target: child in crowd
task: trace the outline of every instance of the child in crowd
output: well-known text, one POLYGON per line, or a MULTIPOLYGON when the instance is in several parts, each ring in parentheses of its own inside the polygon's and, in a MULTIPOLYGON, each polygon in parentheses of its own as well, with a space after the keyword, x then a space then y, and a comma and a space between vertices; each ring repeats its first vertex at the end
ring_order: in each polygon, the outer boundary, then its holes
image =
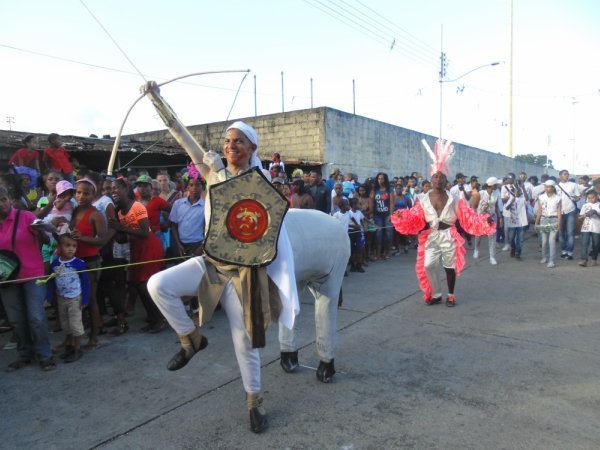
MULTIPOLYGON (((332 215, 340 222, 342 226, 343 232, 348 233, 351 231, 350 225, 351 221, 350 208, 348 199, 344 197, 338 202, 338 206, 339 210, 332 215)), ((344 275, 347 276, 347 271, 344 275)))
POLYGON ((46 148, 43 155, 43 160, 48 166, 50 170, 54 170, 63 174, 64 179, 74 184, 73 171, 73 167, 71 164, 68 152, 64 148, 59 135, 55 133, 51 133, 48 137, 49 147, 46 148))
POLYGON ((365 246, 364 229, 365 219, 363 214, 359 208, 359 198, 353 198, 349 200, 350 214, 349 234, 351 245, 351 271, 363 273, 365 272, 363 267, 364 259, 364 250, 365 246))
POLYGON ((72 200, 74 193, 74 187, 69 181, 61 180, 56 185, 56 195, 51 212, 45 217, 44 222, 51 223, 56 217, 62 217, 68 222, 70 221, 73 213, 74 207, 72 200))
POLYGON ((600 243, 600 204, 598 201, 598 193, 594 190, 590 190, 586 196, 586 203, 581 207, 580 215, 583 219, 583 223, 581 229, 581 260, 578 264, 583 267, 590 266, 596 266, 600 243), (587 262, 591 252, 591 261, 587 262))
POLYGON ((342 188, 343 194, 346 198, 350 198, 354 196, 355 188, 356 190, 355 186, 353 182, 352 174, 347 172, 344 176, 344 180, 342 183, 342 188))
POLYGON ((90 291, 90 285, 87 273, 83 272, 86 268, 86 264, 80 259, 74 256, 77 249, 77 241, 73 239, 69 232, 56 236, 58 244, 58 256, 53 259, 51 266, 51 273, 55 275, 48 283, 47 296, 49 301, 57 300, 61 325, 66 334, 65 345, 65 351, 59 356, 67 363, 75 362, 82 357, 81 342, 81 337, 84 333, 84 328, 82 320, 82 308, 89 303, 90 291))

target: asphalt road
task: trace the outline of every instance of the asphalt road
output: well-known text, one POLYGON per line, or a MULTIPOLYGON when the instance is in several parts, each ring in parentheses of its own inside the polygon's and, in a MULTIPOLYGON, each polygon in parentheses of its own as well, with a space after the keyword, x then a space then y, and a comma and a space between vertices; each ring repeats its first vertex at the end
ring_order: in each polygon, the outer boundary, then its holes
MULTIPOLYGON (((371 263, 364 274, 351 273, 344 283, 345 302, 339 316, 338 350, 335 361, 337 372, 331 385, 318 382, 313 369, 318 363, 314 342, 313 300, 304 297, 301 316, 303 346, 300 350, 300 371, 286 375, 280 368, 276 326, 269 329, 266 348, 262 351, 264 400, 269 416, 269 429, 258 436, 249 431, 244 395, 224 312, 218 312, 205 331, 210 345, 179 372, 167 372, 166 363, 179 347, 173 330, 154 335, 141 334, 144 316, 140 303, 130 321, 131 331, 120 337, 101 336, 101 347, 72 364, 59 363, 55 371, 46 374, 34 365, 13 373, 0 372, 0 388, 3 411, 0 426, 0 448, 8 449, 436 449, 600 449, 600 298, 600 267, 580 268, 575 261, 559 260, 554 270, 540 264, 536 240, 528 239, 520 262, 501 252, 498 266, 491 266, 487 257, 472 260, 457 283, 457 308, 424 305, 414 274, 414 249, 389 261, 371 263)), ((1 350, 0 365, 4 367, 16 357, 15 350, 1 350)), ((52 334, 53 345, 62 341, 62 333, 52 334)), ((0 349, 8 340, 9 334, 0 334, 0 349)))

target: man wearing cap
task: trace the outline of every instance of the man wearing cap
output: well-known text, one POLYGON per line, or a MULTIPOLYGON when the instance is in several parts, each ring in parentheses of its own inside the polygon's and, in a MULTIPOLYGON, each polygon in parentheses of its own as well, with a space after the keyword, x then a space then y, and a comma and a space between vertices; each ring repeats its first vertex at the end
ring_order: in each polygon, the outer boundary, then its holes
MULTIPOLYGON (((248 299, 243 292, 238 294, 235 266, 224 272, 216 262, 202 256, 192 258, 179 265, 154 275, 148 282, 148 289, 154 301, 179 336, 182 349, 169 361, 168 370, 178 370, 185 366, 194 355, 207 346, 208 342, 187 314, 181 300, 181 296, 195 296, 200 289, 201 314, 201 325, 210 318, 219 299, 229 321, 236 355, 245 391, 251 430, 257 433, 263 431, 267 425, 266 412, 262 406, 261 389, 261 367, 259 349, 255 348, 247 325, 250 318, 246 317, 242 303, 248 299), (229 280, 220 283, 223 278, 229 280)), ((254 128, 238 120, 227 129, 223 147, 223 152, 227 161, 226 169, 220 156, 211 151, 204 154, 203 163, 197 167, 209 186, 242 174, 252 167, 262 167, 257 155, 258 137, 254 128)), ((282 308, 278 319, 288 328, 292 328, 295 316, 299 311, 297 294, 296 287, 290 243, 283 226, 277 244, 277 257, 267 268, 267 272, 277 289, 282 308)), ((205 205, 206 223, 211 221, 210 190, 205 205)), ((268 324, 268 316, 263 316, 264 323, 268 324)), ((276 317, 274 312, 271 317, 276 317)))
POLYGON ((577 210, 577 202, 581 196, 582 190, 579 185, 569 180, 569 170, 561 170, 559 173, 560 182, 556 185, 557 189, 557 193, 561 196, 561 215, 560 219, 561 223, 559 228, 559 239, 561 250, 561 258, 565 259, 572 260, 575 241, 576 220, 577 210))
MULTIPOLYGON (((492 176, 487 179, 482 190, 478 192, 478 199, 477 203, 474 203, 473 199, 477 197, 473 195, 471 205, 478 214, 489 214, 496 224, 499 219, 502 220, 498 204, 498 196, 496 190, 496 185, 500 182, 497 178, 492 176)), ((495 233, 495 229, 493 232, 487 235, 490 260, 490 264, 495 265, 497 264, 496 256, 495 233)), ((481 240, 481 236, 475 236, 473 257, 476 259, 479 258, 479 244, 481 240)))
POLYGON ((545 192, 539 195, 537 202, 537 211, 534 224, 535 228, 538 233, 541 246, 542 258, 540 263, 547 264, 548 269, 555 267, 556 241, 556 235, 560 230, 561 202, 562 204, 561 196, 557 194, 556 185, 555 180, 547 179, 543 184, 545 192))

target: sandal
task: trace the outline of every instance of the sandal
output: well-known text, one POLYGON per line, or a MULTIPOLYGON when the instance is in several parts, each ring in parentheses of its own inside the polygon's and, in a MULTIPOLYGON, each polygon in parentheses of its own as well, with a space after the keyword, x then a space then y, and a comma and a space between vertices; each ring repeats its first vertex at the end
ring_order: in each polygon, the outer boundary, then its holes
POLYGON ((119 336, 127 332, 129 328, 127 322, 123 322, 118 325, 109 331, 108 334, 111 336, 119 336))
POLYGON ((43 371, 48 372, 54 370, 56 366, 55 362, 51 359, 47 359, 45 360, 41 360, 39 363, 43 371))
POLYGON ((6 371, 9 372, 13 372, 22 368, 30 364, 32 360, 20 359, 13 362, 8 365, 6 371))

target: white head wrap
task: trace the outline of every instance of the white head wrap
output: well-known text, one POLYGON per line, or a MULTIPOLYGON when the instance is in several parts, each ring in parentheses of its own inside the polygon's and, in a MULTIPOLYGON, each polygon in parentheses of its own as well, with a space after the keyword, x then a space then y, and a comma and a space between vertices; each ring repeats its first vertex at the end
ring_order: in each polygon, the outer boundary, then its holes
POLYGON ((236 121, 227 128, 227 132, 231 129, 237 129, 243 132, 246 137, 257 147, 253 153, 251 157, 249 162, 251 167, 257 167, 262 169, 262 163, 258 155, 258 147, 259 143, 258 136, 255 129, 251 126, 241 121, 236 121))

